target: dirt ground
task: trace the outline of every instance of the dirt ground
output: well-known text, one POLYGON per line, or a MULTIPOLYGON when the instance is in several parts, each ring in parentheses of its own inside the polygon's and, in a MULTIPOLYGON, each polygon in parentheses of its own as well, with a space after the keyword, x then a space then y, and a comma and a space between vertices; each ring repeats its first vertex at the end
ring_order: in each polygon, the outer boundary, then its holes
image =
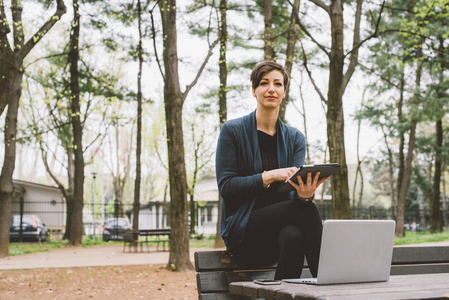
MULTIPOLYGON (((56 249, 46 252, 29 254, 21 256, 12 256, 0 259, 0 300, 7 299, 129 299, 197 299, 196 275, 194 271, 187 273, 168 271, 165 267, 168 260, 169 252, 154 251, 157 249, 151 249, 150 253, 124 253, 121 246, 112 247, 95 246, 84 248, 68 248, 56 249)), ((192 259, 195 251, 210 250, 201 248, 199 249, 190 249, 192 259)))
POLYGON ((0 299, 121 299, 198 299, 194 272, 190 273, 171 272, 165 269, 163 265, 132 265, 130 266, 116 266, 46 269, 0 271, 0 299))
MULTIPOLYGON (((197 299, 196 272, 185 273, 173 272, 165 269, 169 253, 151 249, 150 253, 126 253, 121 246, 96 246, 85 248, 72 248, 54 249, 48 252, 36 253, 0 259, 0 300, 7 299, 119 299, 197 299)), ((432 245, 448 246, 449 241, 435 243, 417 244, 415 246, 432 245)), ((216 250, 204 248, 192 249, 190 251, 192 262, 194 252, 216 250)))

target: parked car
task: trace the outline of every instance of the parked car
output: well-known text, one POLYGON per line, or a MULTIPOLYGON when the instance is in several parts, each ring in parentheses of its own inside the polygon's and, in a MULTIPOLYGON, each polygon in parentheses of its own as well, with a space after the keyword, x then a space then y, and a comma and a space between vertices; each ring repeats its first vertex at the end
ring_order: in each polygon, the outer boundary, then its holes
POLYGON ((103 241, 116 240, 123 240, 125 234, 127 230, 131 230, 131 226, 129 222, 126 218, 111 218, 106 220, 104 227, 103 234, 103 241))
MULTIPOLYGON (((43 241, 47 241, 48 237, 48 231, 45 224, 41 220, 38 216, 34 215, 22 215, 22 241, 29 240, 37 241, 39 242, 43 241)), ((20 215, 13 215, 10 224, 10 241, 20 241, 20 215)))

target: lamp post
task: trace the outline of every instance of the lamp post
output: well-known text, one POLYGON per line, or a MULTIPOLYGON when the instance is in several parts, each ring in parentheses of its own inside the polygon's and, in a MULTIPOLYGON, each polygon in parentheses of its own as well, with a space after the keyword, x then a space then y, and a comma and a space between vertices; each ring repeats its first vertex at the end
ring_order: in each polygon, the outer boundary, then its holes
POLYGON ((93 241, 95 241, 96 229, 95 212, 95 195, 94 191, 95 181, 97 173, 96 172, 92 172, 91 175, 93 176, 92 189, 91 187, 92 193, 92 212, 93 236, 93 241))

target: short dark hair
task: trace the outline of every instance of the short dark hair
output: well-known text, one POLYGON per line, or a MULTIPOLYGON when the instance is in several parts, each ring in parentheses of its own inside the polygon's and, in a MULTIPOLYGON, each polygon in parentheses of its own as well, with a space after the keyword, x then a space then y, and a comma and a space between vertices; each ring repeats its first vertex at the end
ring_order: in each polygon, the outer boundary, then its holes
POLYGON ((259 86, 261 80, 264 75, 274 70, 280 71, 282 74, 284 78, 284 89, 287 89, 288 81, 289 81, 289 77, 284 67, 278 63, 277 63, 273 61, 265 61, 257 64, 253 70, 251 74, 250 79, 252 83, 252 88, 255 89, 259 86))

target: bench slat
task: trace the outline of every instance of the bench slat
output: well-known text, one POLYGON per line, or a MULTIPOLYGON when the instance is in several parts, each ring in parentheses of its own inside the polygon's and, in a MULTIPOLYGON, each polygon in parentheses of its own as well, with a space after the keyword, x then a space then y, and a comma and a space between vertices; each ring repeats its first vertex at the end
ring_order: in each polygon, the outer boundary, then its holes
POLYGON ((228 293, 212 293, 208 294, 199 294, 198 299, 201 300, 251 300, 256 299, 256 300, 260 299, 262 300, 264 299, 258 298, 250 298, 245 296, 233 295, 232 295, 228 293))
MULTIPOLYGON (((195 261, 195 268, 197 272, 197 282, 199 299, 239 299, 229 294, 229 283, 236 281, 251 281, 255 279, 273 279, 276 265, 252 267, 245 266, 237 263, 227 251, 202 251, 195 253, 194 257, 195 261)), ((391 275, 423 274, 438 273, 449 273, 449 246, 412 246, 410 247, 394 247, 391 270, 391 275)), ((301 277, 311 277, 310 271, 306 268, 301 277)))
POLYGON ((449 273, 449 263, 446 263, 442 264, 427 264, 405 265, 396 265, 392 266, 390 274, 393 275, 401 275, 418 274, 441 273, 449 273))
MULTIPOLYGON (((226 271, 254 269, 275 269, 277 264, 262 265, 256 267, 242 264, 238 264, 232 257, 230 253, 226 251, 202 251, 198 252, 195 252, 194 255, 195 266, 196 272, 219 271, 226 271)), ((307 268, 307 262, 305 259, 304 263, 304 267, 307 268)))
POLYGON ((199 294, 199 300, 234 300, 239 299, 235 297, 235 296, 228 293, 212 293, 208 294, 199 294))
POLYGON ((429 263, 438 263, 449 262, 449 246, 413 246, 411 247, 393 247, 393 257, 392 264, 406 264, 429 263))
MULTIPOLYGON (((275 270, 266 270, 262 271, 258 270, 257 271, 233 272, 224 272, 220 271, 212 272, 197 273, 197 283, 198 293, 203 293, 228 292, 229 288, 229 283, 237 281, 251 281, 255 279, 274 279, 275 270)), ((301 277, 304 278, 312 277, 310 273, 309 269, 304 269, 302 273, 301 277)))
POLYGON ((251 281, 255 279, 270 279, 274 278, 274 270, 270 270, 268 271, 234 272, 214 272, 198 273, 197 276, 198 291, 202 293, 205 292, 227 292, 229 289, 229 283, 236 281, 251 281))

